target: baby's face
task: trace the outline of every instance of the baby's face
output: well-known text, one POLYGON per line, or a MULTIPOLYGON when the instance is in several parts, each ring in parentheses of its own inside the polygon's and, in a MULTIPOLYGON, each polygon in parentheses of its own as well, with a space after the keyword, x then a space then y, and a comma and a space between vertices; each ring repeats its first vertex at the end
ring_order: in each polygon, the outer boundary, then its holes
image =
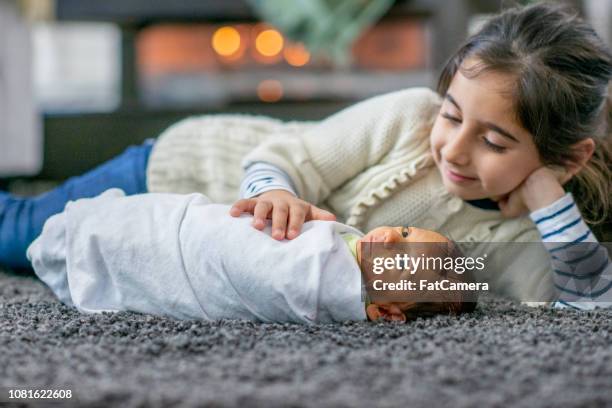
MULTIPOLYGON (((418 243, 450 243, 449 239, 442 235, 434 231, 413 227, 390 227, 386 226, 377 228, 367 233, 364 237, 360 239, 357 245, 357 257, 360 264, 362 245, 367 252, 369 243, 385 244, 418 243)), ((407 302, 379 302, 375 301, 367 307, 366 312, 370 320, 384 319, 389 320, 405 321, 406 319, 404 312, 414 304, 407 302)), ((437 249, 437 246, 425 246, 432 251, 437 249)), ((366 280, 374 277, 365 275, 366 280)))

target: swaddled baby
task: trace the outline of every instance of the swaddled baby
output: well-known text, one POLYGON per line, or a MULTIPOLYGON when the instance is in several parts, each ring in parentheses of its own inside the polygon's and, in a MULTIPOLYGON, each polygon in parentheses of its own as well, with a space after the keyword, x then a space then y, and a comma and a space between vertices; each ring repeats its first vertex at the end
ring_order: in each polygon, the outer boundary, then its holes
MULTIPOLYGON (((362 291, 362 276, 358 260, 362 257, 359 242, 370 241, 405 242, 416 241, 448 241, 443 236, 426 230, 385 227, 377 228, 364 236, 360 231, 337 222, 315 221, 305 223, 301 234, 293 240, 277 241, 270 236, 269 226, 263 233, 251 227, 251 216, 231 217, 228 205, 214 204, 204 195, 150 194, 127 196, 120 190, 112 189, 97 197, 68 203, 63 213, 53 216, 47 221, 41 234, 28 249, 28 256, 38 277, 47 284, 61 301, 84 312, 118 311, 125 310, 170 316, 181 319, 217 320, 226 318, 273 322, 297 322, 304 323, 375 319, 403 320, 419 315, 419 305, 409 302, 368 302, 362 291)), ((432 311, 458 313, 473 308, 474 304, 455 301, 451 304, 442 302, 423 308, 429 315, 432 311)))

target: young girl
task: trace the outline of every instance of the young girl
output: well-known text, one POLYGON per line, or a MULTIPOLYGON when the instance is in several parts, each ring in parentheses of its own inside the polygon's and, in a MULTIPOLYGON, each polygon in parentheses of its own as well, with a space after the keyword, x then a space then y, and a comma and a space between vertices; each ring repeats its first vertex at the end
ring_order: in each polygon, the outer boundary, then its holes
MULTIPOLYGON (((547 287, 554 287, 561 302, 595 300, 601 307, 611 300, 612 270, 605 248, 582 242, 597 242, 574 203, 573 196, 580 197, 579 206, 587 220, 596 223, 609 218, 612 193, 608 93, 612 70, 611 54, 589 26, 557 6, 539 5, 509 11, 491 20, 450 59, 439 78, 438 96, 428 91, 407 90, 369 100, 337 114, 318 127, 298 137, 267 142, 245 157, 247 172, 242 190, 245 198, 234 205, 232 215, 245 211, 255 214, 255 228, 263 228, 265 218, 271 214, 273 232, 277 238, 295 238, 304 219, 325 217, 308 203, 325 203, 332 211, 359 229, 408 220, 414 225, 445 231, 457 241, 496 242, 534 241, 541 237, 553 259, 553 282, 550 286, 550 262, 501 261, 504 270, 482 278, 492 281, 494 287, 524 300, 545 300, 547 287), (501 210, 487 213, 486 208, 496 208, 495 201, 501 210), (576 243, 573 247, 551 243, 557 242, 576 243)), ((594 306, 576 302, 573 306, 594 306)))
POLYGON ((505 258, 503 248, 491 244, 490 255, 502 267, 478 278, 490 281, 492 289, 526 301, 559 299, 575 306, 592 306, 591 299, 604 306, 612 294, 612 273, 606 249, 592 244, 586 254, 571 255, 568 245, 597 241, 584 221, 596 223, 609 218, 611 203, 610 136, 607 99, 612 70, 612 58, 608 49, 587 24, 559 6, 543 4, 507 11, 492 19, 453 56, 442 72, 437 94, 427 89, 408 89, 366 100, 318 123, 284 123, 272 119, 232 115, 207 116, 189 119, 169 128, 155 144, 149 158, 150 144, 136 148, 84 176, 69 180, 63 187, 34 199, 19 199, 6 195, 0 197, 0 263, 28 267, 25 251, 49 216, 62 210, 67 200, 96 195, 110 187, 120 187, 129 194, 145 192, 202 192, 216 202, 232 202, 237 198, 241 161, 247 172, 240 189, 243 199, 236 202, 231 214, 254 213, 254 226, 261 230, 270 217, 275 238, 296 238, 305 219, 339 220, 365 231, 384 225, 408 225, 438 230, 458 241, 490 242, 532 242, 540 247, 539 255, 517 260, 505 258))

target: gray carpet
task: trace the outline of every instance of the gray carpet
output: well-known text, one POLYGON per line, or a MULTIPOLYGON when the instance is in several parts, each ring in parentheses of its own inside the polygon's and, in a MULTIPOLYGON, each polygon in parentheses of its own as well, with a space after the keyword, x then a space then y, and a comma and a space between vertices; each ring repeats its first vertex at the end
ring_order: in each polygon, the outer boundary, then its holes
POLYGON ((192 406, 423 407, 541 407, 612 406, 612 311, 579 312, 526 308, 501 299, 489 299, 481 303, 476 313, 462 318, 440 317, 405 324, 377 323, 354 323, 314 326, 262 324, 234 321, 214 322, 180 321, 131 313, 83 315, 56 302, 45 287, 33 278, 0 273, 0 390, 6 394, 6 388, 70 388, 76 397, 57 406, 140 407, 192 406))

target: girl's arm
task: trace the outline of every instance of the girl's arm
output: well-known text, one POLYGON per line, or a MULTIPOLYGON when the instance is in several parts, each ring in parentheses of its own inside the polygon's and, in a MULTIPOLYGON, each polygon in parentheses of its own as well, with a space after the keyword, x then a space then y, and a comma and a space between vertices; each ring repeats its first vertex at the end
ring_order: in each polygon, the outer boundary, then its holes
POLYGON ((298 136, 284 138, 276 137, 262 144, 246 156, 242 163, 244 169, 256 162, 264 162, 272 165, 287 174, 299 197, 308 202, 316 204, 324 201, 330 193, 368 168, 380 162, 391 152, 414 154, 421 149, 428 149, 427 137, 439 108, 439 97, 431 90, 424 88, 411 88, 371 98, 349 107, 312 126, 298 136))
POLYGON ((599 243, 583 219, 571 194, 568 193, 550 205, 532 212, 530 216, 540 232, 543 241, 550 254, 554 276, 553 280, 559 296, 556 307, 571 307, 579 309, 591 309, 597 306, 602 307, 612 307, 612 263, 605 247, 599 243))
POLYGON ((241 165, 248 171, 241 187, 242 199, 235 202, 229 214, 239 216, 243 211, 254 215, 254 228, 264 229, 266 218, 272 218, 272 236, 277 239, 297 237, 304 221, 315 219, 324 220, 335 220, 334 215, 313 205, 324 201, 332 191, 370 167, 384 160, 391 152, 407 161, 424 154, 429 150, 428 135, 440 105, 440 98, 432 91, 425 88, 411 88, 371 98, 341 111, 307 130, 299 136, 273 139, 260 146, 246 156, 241 165))
POLYGON ((253 226, 261 231, 266 225, 265 219, 272 215, 272 237, 279 240, 286 238, 292 239, 298 236, 304 222, 312 220, 325 220, 332 221, 336 219, 334 215, 298 198, 291 180, 287 174, 275 166, 262 162, 256 162, 248 167, 240 188, 241 199, 234 203, 230 211, 231 215, 236 217, 245 211, 253 214, 253 226))
POLYGON ((296 196, 295 188, 292 184, 291 180, 287 174, 277 167, 264 162, 256 162, 245 168, 245 174, 240 187, 240 196, 244 199, 255 197, 265 192, 273 190, 284 190, 289 192, 296 196))

